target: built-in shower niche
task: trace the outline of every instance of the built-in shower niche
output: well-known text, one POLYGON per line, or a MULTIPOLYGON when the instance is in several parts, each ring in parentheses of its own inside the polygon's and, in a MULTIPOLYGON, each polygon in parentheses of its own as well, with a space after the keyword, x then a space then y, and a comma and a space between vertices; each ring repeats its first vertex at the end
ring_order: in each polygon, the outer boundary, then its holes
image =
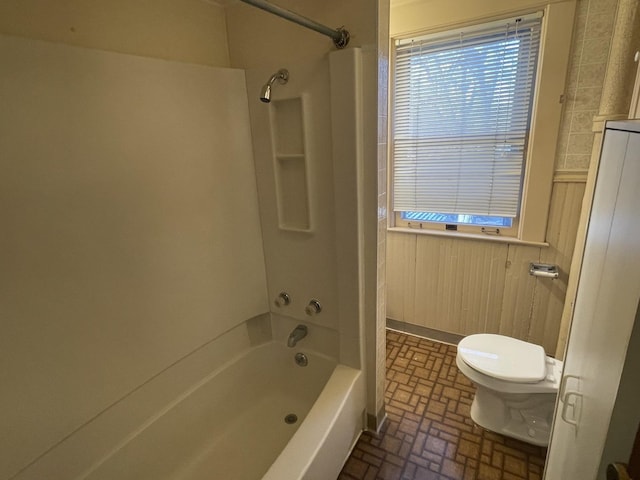
POLYGON ((299 97, 283 100, 273 100, 271 104, 271 114, 270 118, 273 136, 274 164, 279 228, 285 230, 307 232, 311 231, 307 166, 307 158, 305 146, 304 111, 304 98, 299 97))

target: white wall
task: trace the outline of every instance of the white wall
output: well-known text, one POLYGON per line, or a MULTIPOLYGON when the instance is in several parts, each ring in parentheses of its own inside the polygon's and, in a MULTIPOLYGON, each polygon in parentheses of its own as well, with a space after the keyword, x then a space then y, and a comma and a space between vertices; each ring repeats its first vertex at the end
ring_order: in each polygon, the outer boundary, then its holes
POLYGON ((0 36, 0 240, 0 321, 3 329, 0 338, 0 478, 7 478, 95 416, 198 347, 249 318, 268 310, 262 245, 243 71, 211 68, 0 36))
POLYGON ((224 9, 205 0, 111 0, 104 2, 77 0, 8 0, 0 2, 0 33, 104 50, 223 67, 229 66, 229 57, 224 9))
POLYGON ((560 3, 567 0, 485 0, 481 2, 470 0, 462 0, 455 7, 449 2, 438 0, 401 0, 394 3, 391 10, 390 25, 390 33, 393 37, 400 35, 409 35, 429 29, 446 29, 453 25, 464 23, 471 20, 498 18, 518 12, 528 11, 534 11, 547 4, 560 3))
MULTIPOLYGON (((225 9, 228 34, 229 51, 231 66, 241 68, 285 66, 287 62, 302 62, 323 57, 336 48, 330 38, 246 4, 235 2, 225 9)), ((332 28, 345 27, 351 34, 350 47, 375 47, 376 37, 376 4, 368 0, 351 0, 347 2, 336 0, 315 1, 303 0, 279 0, 276 4, 332 28)))

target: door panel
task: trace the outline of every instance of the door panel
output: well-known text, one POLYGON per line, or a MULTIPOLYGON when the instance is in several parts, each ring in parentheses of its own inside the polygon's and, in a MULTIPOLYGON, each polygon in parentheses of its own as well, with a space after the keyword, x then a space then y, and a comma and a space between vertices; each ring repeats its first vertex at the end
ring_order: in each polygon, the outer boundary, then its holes
POLYGON ((631 331, 640 298, 640 174, 640 134, 607 129, 594 196, 567 353, 565 359, 564 378, 554 422, 545 478, 549 480, 562 478, 588 480, 596 478, 621 375, 631 331))

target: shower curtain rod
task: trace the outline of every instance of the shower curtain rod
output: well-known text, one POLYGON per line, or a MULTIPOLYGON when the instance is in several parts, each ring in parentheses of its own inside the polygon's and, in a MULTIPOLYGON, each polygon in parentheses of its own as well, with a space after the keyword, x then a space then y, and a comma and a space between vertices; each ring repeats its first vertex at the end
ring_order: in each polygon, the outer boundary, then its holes
POLYGON ((240 0, 243 2, 251 5, 310 29, 329 37, 333 40, 335 46, 339 49, 345 48, 349 42, 350 36, 348 31, 342 27, 337 29, 332 29, 328 27, 303 16, 281 7, 272 4, 264 0, 240 0))

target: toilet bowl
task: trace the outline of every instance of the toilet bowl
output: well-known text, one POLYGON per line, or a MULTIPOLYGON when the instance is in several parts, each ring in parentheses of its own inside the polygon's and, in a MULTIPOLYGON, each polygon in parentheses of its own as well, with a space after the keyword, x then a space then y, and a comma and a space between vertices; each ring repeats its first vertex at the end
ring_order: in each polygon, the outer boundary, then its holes
POLYGON ((562 371, 562 362, 547 356, 541 346, 504 336, 492 334, 477 334, 465 337, 458 345, 457 350, 456 363, 460 371, 475 384, 477 388, 471 408, 471 416, 474 422, 484 428, 534 445, 543 446, 548 445, 552 419, 562 371))

